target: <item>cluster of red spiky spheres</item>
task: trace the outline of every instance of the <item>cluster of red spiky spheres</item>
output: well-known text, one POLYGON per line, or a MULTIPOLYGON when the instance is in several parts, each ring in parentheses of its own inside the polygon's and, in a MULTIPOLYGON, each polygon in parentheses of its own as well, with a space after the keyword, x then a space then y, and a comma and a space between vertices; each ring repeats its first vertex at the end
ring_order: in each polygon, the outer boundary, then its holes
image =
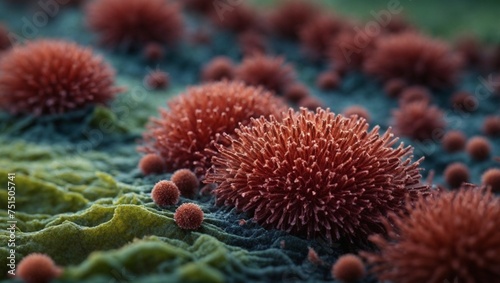
POLYGON ((25 257, 20 261, 16 271, 16 277, 21 279, 27 283, 48 283, 59 277, 61 275, 62 271, 54 262, 49 256, 42 254, 37 253, 33 253, 25 257))
POLYGON ((0 63, 0 107, 12 113, 18 113, 38 115, 63 113, 73 110, 80 109, 88 105, 104 104, 110 101, 122 90, 114 86, 114 70, 100 57, 95 55, 92 50, 70 42, 53 40, 36 40, 21 46, 16 46, 5 55, 0 63))
POLYGON ((380 250, 380 253, 364 253, 372 267, 372 271, 383 281, 408 283, 427 282, 431 283, 446 282, 497 282, 500 277, 500 229, 500 202, 499 198, 479 188, 470 185, 454 192, 443 192, 434 197, 419 200, 415 207, 411 208, 409 214, 392 217, 393 225, 386 225, 390 232, 388 238, 378 235, 370 237, 380 250))
POLYGON ((382 40, 378 40, 374 49, 369 58, 365 61, 364 68, 366 72, 386 81, 397 78, 403 80, 409 84, 418 84, 428 86, 434 88, 444 88, 453 86, 457 79, 461 68, 461 57, 452 52, 446 43, 428 38, 415 33, 404 33, 386 37, 382 40))
POLYGON ((380 217, 404 208, 405 200, 416 200, 419 195, 428 193, 428 187, 420 184, 419 162, 411 162, 412 148, 401 145, 393 149, 397 141, 389 131, 380 135, 378 126, 368 132, 368 125, 364 119, 350 119, 319 108, 316 113, 303 109, 297 113, 290 109, 282 121, 272 117, 268 120, 263 118, 253 120, 251 125, 238 129, 234 137, 226 135, 228 145, 217 145, 218 154, 212 158, 213 167, 207 172, 205 182, 219 184, 214 191, 218 205, 227 205, 252 214, 255 221, 265 227, 278 229, 310 238, 325 238, 330 241, 345 238, 352 241, 363 240, 371 233, 383 230, 380 217))
POLYGON ((161 117, 152 119, 144 136, 145 144, 140 150, 147 153, 155 153, 161 156, 165 161, 166 171, 170 171, 187 168, 192 170, 198 175, 202 174, 211 166, 211 158, 213 154, 210 150, 215 150, 215 144, 225 142, 220 136, 224 133, 232 135, 239 124, 247 125, 251 118, 273 115, 280 118, 282 112, 286 110, 286 106, 284 102, 263 89, 245 85, 239 82, 222 81, 189 88, 186 93, 177 96, 168 102, 169 110, 161 109, 160 113, 161 117))
POLYGON ((94 1, 87 6, 86 17, 87 21, 91 29, 98 33, 101 43, 111 47, 138 48, 152 42, 163 44, 175 44, 182 36, 184 26, 179 6, 171 1, 157 0, 103 0, 99 1, 94 1))

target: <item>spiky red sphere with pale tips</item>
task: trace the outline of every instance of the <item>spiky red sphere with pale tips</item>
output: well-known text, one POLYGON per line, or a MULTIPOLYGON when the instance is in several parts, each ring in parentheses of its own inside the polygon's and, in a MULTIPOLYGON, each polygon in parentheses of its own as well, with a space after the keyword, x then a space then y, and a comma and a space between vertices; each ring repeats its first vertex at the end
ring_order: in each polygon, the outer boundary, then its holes
POLYGON ((300 41, 304 50, 314 57, 319 57, 327 55, 333 38, 338 35, 340 31, 346 27, 346 23, 332 15, 323 15, 318 17, 317 17, 307 23, 300 31, 300 41))
POLYGON ((393 225, 386 224, 386 228, 390 231, 387 238, 377 235, 370 238, 380 249, 380 253, 362 253, 368 260, 379 280, 403 283, 416 283, 427 282, 431 283, 452 282, 498 282, 500 275, 500 199, 492 194, 469 184, 457 191, 444 192, 426 200, 422 199, 413 207, 409 208, 409 214, 403 214, 392 217, 393 225))
POLYGON ((376 231, 383 231, 380 218, 390 212, 400 211, 407 200, 416 200, 420 194, 427 194, 428 188, 420 183, 419 162, 411 162, 412 147, 394 146, 398 140, 389 132, 379 134, 379 126, 368 132, 369 125, 362 119, 349 119, 322 109, 312 112, 303 108, 298 114, 291 109, 283 120, 261 118, 253 120, 251 125, 237 129, 235 137, 226 135, 230 145, 217 145, 218 154, 212 158, 213 167, 207 172, 205 182, 219 184, 214 191, 218 205, 227 205, 252 214, 255 221, 267 228, 274 228, 310 238, 323 238, 332 241, 343 238, 353 241, 365 240, 366 236, 376 231))
POLYGON ((55 265, 54 261, 48 256, 44 254, 34 253, 25 257, 20 261, 16 271, 16 276, 22 280, 27 283, 48 283, 55 279, 61 275, 62 271, 59 267, 55 265))
POLYGON ((245 58, 236 71, 236 79, 240 80, 250 85, 258 86, 262 86, 269 90, 276 92, 277 94, 281 94, 287 86, 288 87, 294 81, 296 76, 294 68, 290 65, 285 63, 285 59, 281 57, 271 57, 259 55, 249 57, 245 58))
POLYGON ((48 114, 58 114, 82 108, 88 105, 104 104, 111 100, 121 89, 114 86, 114 70, 100 57, 95 55, 92 50, 70 42, 55 40, 36 40, 22 46, 18 46, 9 51, 2 59, 0 63, 0 107, 14 114, 18 113, 39 115, 48 114))
POLYGON ((283 1, 270 13, 269 20, 270 24, 273 31, 282 36, 294 39, 298 39, 301 28, 320 14, 320 9, 313 3, 309 1, 299 0, 292 0, 290 1, 283 1))
POLYGON ((426 101, 420 101, 401 105, 397 110, 393 111, 394 127, 397 134, 421 141, 430 139, 433 140, 439 140, 442 138, 442 134, 446 125, 443 112, 438 107, 429 105, 426 101))
POLYGON ((164 44, 174 44, 179 40, 183 32, 183 21, 179 6, 171 1, 159 0, 102 0, 98 1, 93 1, 88 7, 86 14, 87 21, 91 29, 98 33, 102 43, 109 46, 114 47, 121 45, 132 48, 140 47, 152 42, 164 44))
POLYGON ((462 67, 460 56, 452 52, 448 46, 443 42, 435 40, 413 33, 402 33, 404 34, 393 35, 378 41, 374 50, 365 62, 364 68, 367 73, 374 75, 385 81, 396 78, 402 79, 411 84, 418 84, 436 88, 445 88, 454 85, 462 67))
POLYGON ((244 125, 250 123, 250 118, 256 118, 263 116, 275 115, 279 117, 287 108, 283 101, 262 89, 244 85, 240 82, 234 82, 222 81, 189 88, 185 93, 175 97, 168 102, 169 109, 160 109, 160 118, 153 118, 144 135, 145 144, 140 150, 144 152, 159 154, 165 161, 166 170, 170 172, 179 169, 191 169, 198 175, 203 174, 206 169, 210 167, 212 153, 210 149, 215 150, 214 144, 225 142, 219 136, 224 133, 233 134, 240 123, 244 125))

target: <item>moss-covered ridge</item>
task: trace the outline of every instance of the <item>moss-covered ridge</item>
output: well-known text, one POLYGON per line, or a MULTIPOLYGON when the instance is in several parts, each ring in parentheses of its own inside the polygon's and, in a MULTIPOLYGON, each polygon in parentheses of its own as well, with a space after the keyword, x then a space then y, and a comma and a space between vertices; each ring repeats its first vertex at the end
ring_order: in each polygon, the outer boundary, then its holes
MULTIPOLYGON (((199 199, 199 203, 206 212, 206 219, 201 228, 194 232, 179 229, 172 218, 175 208, 159 209, 152 202, 149 195, 151 184, 157 181, 150 178, 135 178, 134 185, 125 184, 109 174, 98 170, 104 167, 117 176, 121 174, 135 175, 133 162, 128 166, 131 172, 122 172, 114 166, 114 159, 107 153, 88 151, 85 155, 68 153, 65 148, 52 145, 50 152, 47 146, 27 143, 23 141, 3 140, 0 152, 6 158, 0 159, 0 183, 7 183, 7 173, 16 172, 16 252, 17 262, 27 254, 38 252, 50 255, 58 265, 66 268, 62 281, 98 280, 109 281, 109 279, 148 282, 194 282, 202 280, 206 282, 224 282, 228 278, 245 280, 279 279, 283 274, 292 272, 294 264, 284 251, 271 247, 250 251, 240 246, 251 246, 262 239, 262 235, 236 235, 228 232, 219 217, 222 212, 213 210, 211 198, 199 199), (230 245, 235 242, 239 247, 230 245)), ((7 224, 7 211, 0 209, 0 242, 6 243, 8 239, 7 224)), ((0 206, 6 208, 7 190, 0 190, 0 206)), ((8 254, 7 245, 1 244, 0 257, 5 258, 8 254)), ((4 278, 7 271, 6 266, 2 265, 1 270, 4 278)), ((155 176, 160 179, 166 176, 155 176)))

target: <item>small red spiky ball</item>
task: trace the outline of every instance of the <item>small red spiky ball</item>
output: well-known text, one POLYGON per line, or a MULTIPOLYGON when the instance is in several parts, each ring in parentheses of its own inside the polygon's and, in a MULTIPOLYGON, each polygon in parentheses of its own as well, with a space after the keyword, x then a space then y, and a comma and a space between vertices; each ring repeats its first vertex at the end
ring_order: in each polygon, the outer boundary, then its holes
POLYGON ((451 188, 458 188, 464 183, 470 182, 469 181, 470 177, 470 173, 468 167, 464 164, 460 162, 456 162, 449 164, 445 169, 443 175, 444 173, 444 178, 450 187, 451 188))
POLYGON ((160 207, 165 207, 175 205, 179 201, 180 193, 179 189, 173 181, 167 181, 163 180, 155 184, 151 193, 151 197, 156 205, 160 207))
POLYGON ((189 88, 185 93, 175 97, 168 102, 169 109, 160 109, 160 118, 153 118, 144 134, 145 145, 139 149, 143 152, 159 154, 165 161, 166 171, 170 172, 179 169, 191 169, 198 175, 203 174, 206 169, 210 167, 212 153, 210 149, 215 149, 214 143, 225 142, 219 136, 223 133, 233 134, 239 123, 248 124, 251 118, 274 115, 279 117, 287 108, 283 101, 262 89, 244 85, 240 82, 234 82, 222 81, 189 88))
POLYGON ((435 88, 446 88, 454 85, 462 67, 462 61, 460 57, 451 51, 448 45, 443 42, 431 39, 415 33, 404 33, 390 36, 376 42, 376 46, 370 56, 365 61, 364 68, 367 73, 376 76, 385 81, 396 78, 402 79, 411 84, 416 84, 423 85, 435 88))
POLYGON ((231 59, 225 56, 220 56, 212 59, 212 60, 205 64, 202 70, 201 77, 202 81, 207 82, 214 81, 218 81, 226 79, 227 80, 232 80, 235 75, 235 68, 233 63, 231 59))
POLYGON ((500 168, 490 168, 486 172, 485 171, 481 177, 481 181, 484 186, 489 186, 493 192, 500 192, 500 168))
POLYGON ((422 141, 430 139, 433 140, 439 140, 446 125, 443 112, 438 107, 429 105, 428 102, 421 101, 401 105, 399 108, 393 111, 393 115, 395 132, 400 135, 412 138, 413 139, 422 141))
POLYGON ((133 48, 140 47, 152 42, 164 44, 174 44, 179 40, 183 33, 183 21, 179 6, 171 1, 159 0, 101 0, 90 3, 86 11, 86 19, 91 29, 98 33, 101 42, 106 45, 113 47, 122 46, 133 48))
POLYGON ((325 15, 325 14, 315 18, 302 27, 299 33, 300 41, 302 48, 310 55, 315 58, 326 56, 329 50, 332 41, 347 25, 340 19, 332 15, 325 15))
POLYGON ((320 14, 320 8, 310 1, 300 0, 290 0, 288 1, 281 1, 279 5, 270 13, 269 20, 272 30, 281 36, 293 39, 298 39, 301 28, 320 14))
POLYGON ((163 159, 160 155, 152 153, 150 153, 141 158, 138 165, 139 168, 144 175, 157 174, 158 174, 162 173, 165 169, 165 163, 163 159))
POLYGON ((167 88, 169 85, 170 81, 168 73, 159 70, 155 70, 147 74, 144 79, 144 83, 147 88, 154 90, 158 90, 167 88))
POLYGON ((62 272, 60 268, 56 266, 53 260, 48 256, 44 254, 32 253, 23 258, 19 263, 17 267, 16 273, 16 277, 21 279, 27 283, 48 283, 60 276, 62 272))
POLYGON ((191 170, 187 169, 180 169, 175 171, 171 177, 171 181, 178 187, 180 192, 182 196, 190 198, 194 198, 196 196, 200 184, 198 178, 191 170))
POLYGON ((17 46, 9 51, 2 59, 0 63, 0 107, 14 114, 18 113, 39 115, 50 114, 58 114, 82 108, 88 105, 105 104, 113 98, 122 90, 114 86, 114 70, 100 57, 95 55, 92 49, 80 46, 74 43, 60 40, 36 40, 21 46, 17 46))
POLYGON ((235 78, 244 82, 250 85, 258 86, 262 86, 269 90, 273 91, 278 94, 281 94, 290 84, 294 82, 296 76, 294 68, 290 65, 285 63, 285 59, 281 57, 271 57, 260 55, 255 55, 250 57, 245 58, 241 64, 237 69, 235 78))
POLYGON ((338 280, 342 282, 349 283, 354 283, 359 281, 365 276, 366 272, 364 264, 360 257, 352 254, 347 254, 338 258, 338 259, 332 267, 331 272, 333 277, 338 280))
POLYGON ((430 283, 453 282, 498 282, 500 275, 500 200, 491 193, 471 185, 467 185, 457 191, 443 192, 434 197, 420 200, 414 207, 409 209, 409 215, 403 214, 393 217, 393 225, 386 225, 390 232, 387 238, 380 235, 371 236, 371 240, 381 251, 376 253, 361 253, 368 260, 379 280, 403 283, 415 283, 426 282, 430 283))
POLYGON ((378 126, 368 132, 369 126, 364 119, 350 119, 319 108, 315 113, 302 108, 297 114, 291 108, 282 122, 272 117, 268 120, 264 118, 255 119, 251 125, 237 129, 235 137, 225 136, 230 142, 228 146, 217 145, 218 154, 213 157, 211 169, 207 172, 205 182, 219 184, 214 191, 218 205, 227 205, 252 214, 255 221, 267 228, 274 228, 310 238, 325 238, 330 241, 345 238, 352 241, 365 240, 366 236, 376 231, 382 231, 381 216, 403 209, 406 200, 416 200, 420 194, 427 194, 428 188, 420 183, 419 162, 411 162, 412 147, 394 146, 398 140, 388 131, 380 135, 378 126))
POLYGON ((478 161, 483 161, 489 158, 491 154, 492 148, 491 144, 487 138, 480 136, 475 136, 470 138, 467 142, 466 146, 466 150, 470 157, 475 160, 478 161))
POLYGON ((204 214, 200 207, 193 203, 184 203, 175 210, 174 219, 176 223, 181 229, 188 230, 194 230, 199 229, 204 219, 204 214))

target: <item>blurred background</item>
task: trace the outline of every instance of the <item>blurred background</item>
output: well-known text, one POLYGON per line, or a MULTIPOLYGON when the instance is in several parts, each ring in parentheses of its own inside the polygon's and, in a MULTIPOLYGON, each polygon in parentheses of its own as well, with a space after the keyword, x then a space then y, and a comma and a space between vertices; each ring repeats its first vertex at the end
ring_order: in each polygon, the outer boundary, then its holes
MULTIPOLYGON (((453 39, 464 33, 474 33, 484 42, 498 43, 500 40, 499 17, 500 13, 500 1, 496 0, 480 0, 478 1, 470 0, 391 0, 314 0, 316 2, 332 8, 333 11, 337 11, 341 15, 352 16, 356 19, 370 21, 373 17, 371 11, 379 12, 382 9, 387 9, 387 5, 392 2, 400 4, 403 9, 401 14, 407 18, 417 26, 428 33, 449 39, 453 39)), ((273 0, 250 0, 253 2, 263 6, 271 6, 279 1, 273 0)))

